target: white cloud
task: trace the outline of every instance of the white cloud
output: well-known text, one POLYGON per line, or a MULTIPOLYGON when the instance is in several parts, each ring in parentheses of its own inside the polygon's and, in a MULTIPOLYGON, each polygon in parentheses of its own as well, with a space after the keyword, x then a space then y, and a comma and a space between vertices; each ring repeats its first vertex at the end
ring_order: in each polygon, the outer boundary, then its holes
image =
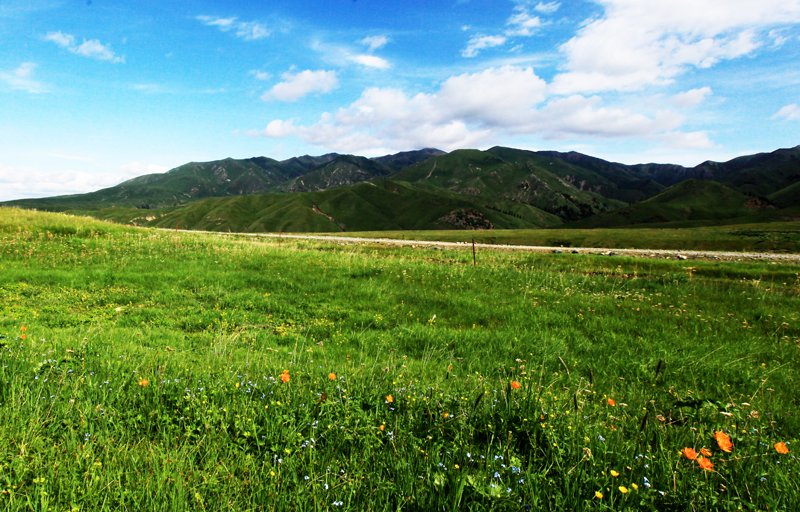
POLYGON ((338 86, 338 80, 335 71, 326 71, 322 70, 316 71, 306 70, 299 73, 293 73, 289 72, 282 74, 284 81, 277 84, 262 96, 262 100, 269 100, 274 99, 291 102, 296 101, 313 92, 326 93, 338 86))
POLYGON ((793 121, 800 121, 800 107, 796 104, 791 104, 783 107, 775 114, 770 118, 774 120, 779 119, 783 119, 793 121))
POLYGON ((531 16, 524 6, 517 6, 515 9, 516 13, 510 17, 506 24, 512 27, 505 32, 507 36, 530 36, 534 34, 536 29, 542 25, 540 19, 536 16, 531 16))
POLYGON ((0 163, 0 201, 27 198, 84 193, 115 185, 124 180, 119 173, 108 173, 96 174, 71 170, 44 172, 34 168, 23 167, 5 166, 0 163))
POLYGON ((535 11, 545 14, 550 14, 557 11, 561 4, 558 2, 541 3, 541 2, 535 6, 535 11))
POLYGON ((258 80, 264 81, 268 80, 273 77, 272 76, 272 75, 266 72, 255 70, 253 70, 249 72, 252 75, 258 80))
POLYGON ((21 64, 18 68, 10 72, 0 71, 0 79, 13 89, 25 91, 29 93, 36 94, 49 92, 46 86, 32 77, 37 64, 31 62, 27 62, 21 64))
POLYGON ((74 36, 68 34, 64 34, 60 31, 56 32, 50 32, 45 36, 45 40, 51 41, 64 48, 70 47, 74 45, 74 36))
POLYGON ((503 45, 506 41, 506 37, 500 36, 481 36, 474 36, 470 39, 466 48, 461 52, 462 56, 467 58, 474 57, 478 54, 480 50, 492 47, 503 45))
POLYGON ((785 36, 782 30, 773 29, 775 30, 770 30, 767 37, 773 41, 772 47, 776 49, 781 47, 787 42, 791 40, 791 36, 785 36))
POLYGON ((704 101, 706 97, 711 95, 712 91, 710 87, 702 87, 704 88, 693 89, 682 93, 676 94, 673 98, 673 104, 680 108, 688 107, 696 105, 704 101))
POLYGON ((256 21, 244 22, 237 21, 237 17, 225 18, 215 17, 204 15, 196 16, 197 20, 208 26, 216 27, 223 32, 227 32, 233 30, 237 36, 246 40, 256 40, 268 37, 271 33, 270 29, 265 25, 256 21))
POLYGON ((566 71, 554 79, 552 92, 559 94, 613 90, 638 90, 645 86, 670 83, 689 68, 707 68, 723 60, 728 60, 750 54, 761 45, 760 32, 775 25, 800 21, 800 0, 762 0, 755 2, 748 0, 652 0, 645 2, 630 0, 598 0, 605 9, 603 17, 587 22, 572 39, 560 46, 567 59, 566 71))
POLYGON ((358 55, 350 57, 352 61, 357 63, 368 67, 372 67, 380 69, 387 69, 391 67, 390 63, 384 59, 376 56, 370 55, 358 55))
POLYGON ((97 40, 89 40, 74 48, 69 48, 69 50, 76 54, 99 60, 108 61, 117 63, 124 62, 124 57, 117 57, 109 47, 104 45, 97 40))
POLYGON ((388 37, 381 35, 377 36, 369 36, 357 42, 368 47, 368 51, 373 51, 386 45, 389 41, 388 37))
POLYGON ((282 138, 297 134, 297 129, 293 124, 292 120, 287 121, 277 120, 272 120, 263 131, 255 133, 259 135, 270 138, 282 138))
POLYGON ((66 49, 75 54, 103 61, 107 61, 115 63, 125 63, 124 57, 118 57, 109 46, 103 44, 98 40, 84 40, 80 45, 76 45, 74 36, 57 31, 59 32, 50 32, 45 36, 45 40, 53 42, 59 46, 66 49))
POLYGON ((454 76, 444 81, 435 92, 412 95, 395 88, 372 88, 365 90, 355 102, 333 113, 324 113, 316 124, 304 126, 281 120, 273 120, 263 132, 253 132, 262 136, 276 138, 296 136, 308 143, 335 151, 358 152, 365 154, 405 150, 409 148, 432 146, 446 150, 487 145, 503 135, 533 135, 548 139, 593 138, 636 138, 659 141, 677 147, 708 147, 710 142, 704 132, 685 134, 678 130, 685 119, 677 113, 665 110, 649 115, 632 111, 626 108, 604 106, 602 98, 577 95, 546 101, 547 84, 529 68, 505 66, 476 73, 454 76))

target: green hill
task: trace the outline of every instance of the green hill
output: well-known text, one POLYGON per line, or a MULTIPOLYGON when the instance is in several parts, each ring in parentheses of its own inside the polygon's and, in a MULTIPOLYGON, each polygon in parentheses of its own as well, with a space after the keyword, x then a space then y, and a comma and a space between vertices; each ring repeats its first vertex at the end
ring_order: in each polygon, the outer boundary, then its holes
POLYGON ((770 218, 781 219, 782 212, 767 202, 740 193, 716 182, 688 179, 671 187, 654 197, 636 204, 600 214, 588 219, 566 225, 565 228, 604 228, 640 225, 663 224, 690 226, 691 225, 709 225, 728 222, 735 218, 742 222, 755 222, 770 218))
POLYGON ((526 205, 510 205, 503 202, 486 203, 467 197, 437 193, 413 184, 391 181, 361 183, 319 192, 251 195, 201 200, 179 208, 148 210, 128 208, 112 208, 94 211, 73 213, 88 214, 103 219, 145 226, 216 231, 251 232, 276 232, 280 230, 290 232, 319 232, 451 229, 520 229, 544 227, 559 224, 561 219, 526 205))
POLYGON ((576 220, 624 205, 624 202, 606 197, 590 190, 583 190, 545 168, 546 160, 533 154, 531 158, 507 160, 488 151, 470 150, 457 150, 447 154, 432 158, 408 167, 391 175, 392 179, 420 183, 488 201, 504 200, 530 205, 559 217, 565 221, 576 220))

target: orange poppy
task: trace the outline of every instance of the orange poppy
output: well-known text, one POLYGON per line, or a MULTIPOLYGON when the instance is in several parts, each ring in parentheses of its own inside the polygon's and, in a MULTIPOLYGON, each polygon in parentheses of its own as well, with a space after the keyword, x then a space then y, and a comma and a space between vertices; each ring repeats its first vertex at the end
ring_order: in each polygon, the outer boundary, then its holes
POLYGON ((27 331, 27 327, 26 326, 22 326, 20 330, 23 332, 27 331))
POLYGON ((20 335, 20 338, 24 340, 25 338, 26 340, 26 336, 27 335, 24 334, 20 335))
POLYGON ((393 403, 394 401, 394 399, 392 395, 387 395, 386 397, 386 401, 389 403, 393 403))
POLYGON ((728 453, 730 453, 733 446, 729 436, 723 432, 719 431, 714 432, 714 436, 718 444, 720 449, 728 453))
POLYGON ((284 370, 282 374, 280 375, 280 379, 285 383, 289 382, 290 378, 290 376, 288 370, 284 370))
POLYGON ((789 450, 784 442, 779 442, 774 445, 774 447, 777 452, 781 454, 788 454, 789 450))
POLYGON ((150 382, 146 379, 141 379, 139 383, 140 386, 147 386, 149 383, 150 382))
POLYGON ((713 463, 707 458, 702 458, 702 457, 697 459, 699 464, 702 469, 709 471, 713 471, 713 463))
POLYGON ((705 456, 708 457, 712 456, 712 452, 706 448, 705 447, 701 449, 700 453, 705 456))
POLYGON ((615 400, 614 400, 610 398, 607 401, 608 405, 613 406, 617 405, 616 404, 615 400))
POLYGON ((693 460, 695 460, 699 457, 697 453, 694 449, 687 447, 682 450, 682 452, 688 459, 693 460))
POLYGON ((329 373, 328 378, 331 380, 335 380, 337 379, 337 375, 334 373, 329 373))
POLYGON ((520 389, 522 384, 516 381, 511 381, 511 387, 515 389, 520 389))

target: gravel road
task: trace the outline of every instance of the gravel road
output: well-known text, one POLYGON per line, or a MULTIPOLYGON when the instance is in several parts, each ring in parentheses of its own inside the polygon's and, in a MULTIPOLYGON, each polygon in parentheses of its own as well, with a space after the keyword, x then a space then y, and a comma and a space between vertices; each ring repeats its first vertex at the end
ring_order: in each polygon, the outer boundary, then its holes
MULTIPOLYGON (((633 249, 571 248, 539 246, 487 244, 475 243, 476 249, 523 251, 543 253, 554 253, 597 254, 610 256, 619 255, 650 258, 673 259, 683 260, 698 259, 736 261, 755 260, 794 263, 800 262, 800 254, 786 254, 712 251, 685 251, 663 250, 633 249)), ((319 240, 334 243, 346 243, 394 245, 402 245, 416 247, 427 247, 471 249, 472 244, 467 242, 454 242, 411 240, 403 240, 383 238, 369 238, 338 236, 259 233, 234 233, 202 232, 211 234, 277 238, 319 240)))

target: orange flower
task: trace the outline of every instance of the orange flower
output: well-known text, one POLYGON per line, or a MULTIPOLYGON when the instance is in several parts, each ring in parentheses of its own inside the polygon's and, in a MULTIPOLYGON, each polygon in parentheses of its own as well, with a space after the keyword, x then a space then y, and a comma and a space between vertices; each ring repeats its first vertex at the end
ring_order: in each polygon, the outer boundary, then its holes
POLYGON ((146 379, 141 379, 139 383, 140 386, 147 386, 149 383, 150 382, 146 379))
POLYGON ((25 338, 26 340, 26 335, 24 334, 23 334, 19 337, 24 340, 25 338))
POLYGON ((516 381, 511 381, 511 387, 515 389, 520 389, 522 384, 516 381))
POLYGON ((613 399, 609 398, 607 401, 608 405, 613 406, 617 405, 616 404, 616 403, 613 399))
POLYGON ((328 378, 331 380, 335 380, 337 379, 337 375, 334 373, 329 373, 328 378))
POLYGON ((290 376, 288 370, 284 370, 282 374, 281 373, 280 378, 284 383, 288 383, 290 379, 290 376))
POLYGON ((386 401, 389 403, 393 403, 394 401, 394 399, 392 395, 387 395, 386 397, 386 401))
POLYGON ((702 448, 700 453, 705 456, 708 457, 712 456, 712 452, 706 448, 702 448))
POLYGON ((709 471, 714 471, 713 468, 713 464, 710 460, 706 458, 701 457, 697 459, 698 463, 702 469, 709 471))
POLYGON ((720 449, 728 453, 730 453, 733 445, 728 435, 721 431, 717 431, 713 434, 718 444, 720 449))
POLYGON ((444 419, 446 419, 450 417, 450 414, 446 412, 443 415, 444 419))
POLYGON ((685 447, 682 452, 688 459, 693 460, 697 460, 698 456, 697 452, 693 449, 688 447, 685 447))
POLYGON ((781 454, 788 454, 789 450, 784 442, 779 442, 774 445, 774 447, 777 452, 781 454))
POLYGON ((26 332, 27 331, 27 327, 26 326, 22 326, 20 330, 23 332, 26 332))

